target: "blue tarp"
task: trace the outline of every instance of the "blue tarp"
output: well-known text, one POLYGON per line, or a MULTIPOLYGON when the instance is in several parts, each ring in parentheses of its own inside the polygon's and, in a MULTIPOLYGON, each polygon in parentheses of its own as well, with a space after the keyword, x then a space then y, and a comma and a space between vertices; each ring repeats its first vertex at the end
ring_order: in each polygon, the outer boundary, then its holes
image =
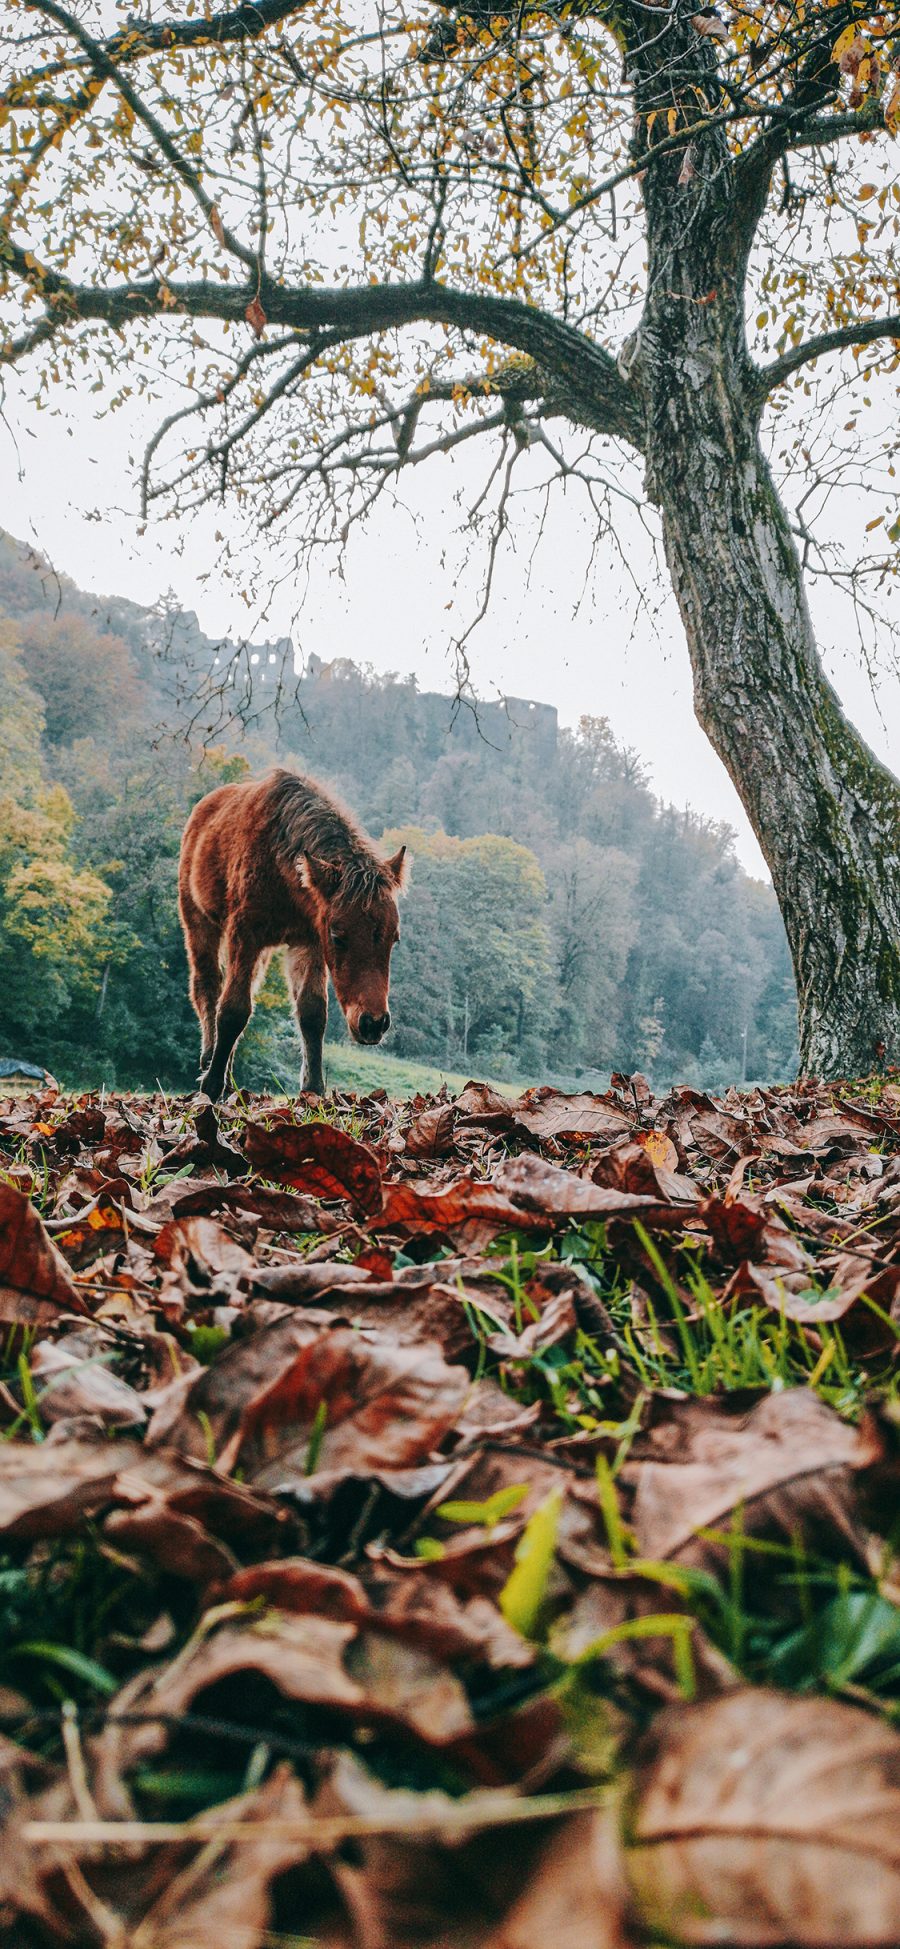
POLYGON ((0 1058, 0 1079, 4 1079, 18 1076, 43 1081, 47 1073, 44 1069, 29 1063, 8 1058, 0 1058))

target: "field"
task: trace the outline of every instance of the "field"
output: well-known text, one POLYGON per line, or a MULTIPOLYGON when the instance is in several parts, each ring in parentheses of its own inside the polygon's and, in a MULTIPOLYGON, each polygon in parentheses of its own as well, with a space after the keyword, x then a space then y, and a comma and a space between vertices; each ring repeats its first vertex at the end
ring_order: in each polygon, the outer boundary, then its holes
POLYGON ((0 1899, 9 1942, 185 1949, 301 1944, 338 1949, 627 1949, 663 1944, 884 1945, 900 1940, 900 1595, 895 1564, 900 1453, 900 1090, 895 1083, 655 1098, 639 1077, 598 1097, 535 1089, 516 1099, 478 1082, 448 1102, 334 1094, 322 1105, 234 1099, 217 1116, 205 1099, 36 1097, 0 1104, 0 1425, 0 1629, 7 1861, 0 1899))
MULTIPOLYGON (((376 1050, 368 1050, 348 1042, 326 1044, 324 1055, 325 1076, 330 1089, 344 1092, 349 1091, 364 1094, 383 1087, 397 1100, 406 1100, 418 1094, 436 1094, 444 1085, 453 1095, 462 1090, 469 1079, 466 1072, 445 1069, 435 1064, 404 1059, 376 1050)), ((493 1086, 514 1095, 514 1086, 500 1082, 493 1086)))

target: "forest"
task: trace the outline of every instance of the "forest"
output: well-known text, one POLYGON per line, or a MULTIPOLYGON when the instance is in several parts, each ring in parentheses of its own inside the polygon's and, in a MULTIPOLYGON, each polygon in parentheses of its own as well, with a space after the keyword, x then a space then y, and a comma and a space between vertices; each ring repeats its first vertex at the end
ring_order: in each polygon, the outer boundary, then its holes
MULTIPOLYGON (((728 827, 658 801, 637 752, 622 748, 606 718, 583 718, 575 732, 557 725, 555 710, 520 699, 459 708, 451 696, 420 694, 413 679, 311 654, 300 679, 275 685, 285 646, 215 643, 165 599, 155 610, 78 590, 8 535, 0 543, 0 1052, 43 1065, 66 1084, 190 1087, 198 1054, 175 897, 179 836, 190 805, 215 785, 277 762, 310 772, 339 791, 376 839, 407 841, 415 861, 393 981, 390 1054, 456 1071, 471 1066, 500 1079, 596 1080, 616 1069, 707 1085, 788 1076, 796 1062, 796 1003, 784 932, 772 889, 742 871, 728 827), (251 721, 227 700, 248 668, 257 675, 251 721)), ((300 1055, 279 968, 273 968, 239 1056, 238 1079, 251 1087, 295 1088, 300 1055)), ((328 1036, 346 1034, 333 1004, 328 1036)))

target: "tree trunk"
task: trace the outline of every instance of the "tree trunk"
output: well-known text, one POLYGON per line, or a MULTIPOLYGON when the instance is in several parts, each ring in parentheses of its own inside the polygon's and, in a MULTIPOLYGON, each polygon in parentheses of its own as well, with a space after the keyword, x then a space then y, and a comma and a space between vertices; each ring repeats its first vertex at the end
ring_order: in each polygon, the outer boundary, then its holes
MULTIPOLYGON (((697 138, 647 171, 644 183, 648 249, 648 288, 641 330, 633 355, 634 384, 642 402, 648 492, 662 511, 664 544, 691 656, 697 717, 733 780, 770 869, 793 960, 799 1003, 801 1072, 831 1078, 866 1074, 884 1063, 900 1063, 900 786, 846 720, 817 654, 799 558, 758 437, 759 400, 743 329, 747 255, 769 187, 764 173, 746 178, 736 170, 723 129, 698 130, 697 138)), ((646 154, 668 103, 678 102, 676 127, 698 123, 696 76, 700 63, 709 102, 719 99, 715 57, 686 10, 673 10, 664 43, 655 26, 635 58, 634 155, 646 154)))
POLYGON ((741 342, 731 357, 711 306, 708 320, 696 309, 679 345, 658 343, 642 354, 643 384, 660 409, 649 413, 648 475, 663 516, 665 548, 690 650, 697 716, 738 790, 772 875, 792 954, 799 1000, 801 1073, 832 1078, 865 1074, 887 1062, 900 1063, 900 786, 846 719, 817 654, 797 551, 760 444, 741 342))

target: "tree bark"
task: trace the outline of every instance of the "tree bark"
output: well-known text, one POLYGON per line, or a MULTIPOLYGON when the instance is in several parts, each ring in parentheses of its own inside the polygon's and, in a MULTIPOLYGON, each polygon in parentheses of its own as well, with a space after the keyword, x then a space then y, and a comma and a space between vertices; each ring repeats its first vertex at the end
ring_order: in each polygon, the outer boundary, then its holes
MULTIPOLYGON (((665 551, 687 638, 698 719, 733 780, 770 869, 793 960, 799 1003, 801 1073, 831 1078, 864 1075, 885 1063, 900 1063, 900 786, 845 718, 818 656, 799 557, 759 439, 760 378, 747 353, 744 323, 747 259, 768 188, 766 170, 736 170, 721 129, 691 138, 688 147, 645 172, 649 288, 631 378, 643 406, 648 493, 661 509, 665 551)), ((690 87, 699 61, 707 67, 707 99, 716 100, 715 58, 680 12, 672 19, 662 66, 659 40, 652 35, 635 51, 635 154, 645 156, 665 101, 677 100, 686 138, 696 115, 690 87)))
POLYGON ((886 1062, 900 1063, 900 786, 846 719, 817 652, 797 550, 760 444, 742 347, 715 306, 699 307, 676 339, 661 332, 642 353, 642 379, 649 401, 648 476, 662 513, 665 549, 690 651, 697 716, 734 782, 770 869, 792 953, 798 993, 801 1073, 831 1077, 864 1075, 886 1062))

